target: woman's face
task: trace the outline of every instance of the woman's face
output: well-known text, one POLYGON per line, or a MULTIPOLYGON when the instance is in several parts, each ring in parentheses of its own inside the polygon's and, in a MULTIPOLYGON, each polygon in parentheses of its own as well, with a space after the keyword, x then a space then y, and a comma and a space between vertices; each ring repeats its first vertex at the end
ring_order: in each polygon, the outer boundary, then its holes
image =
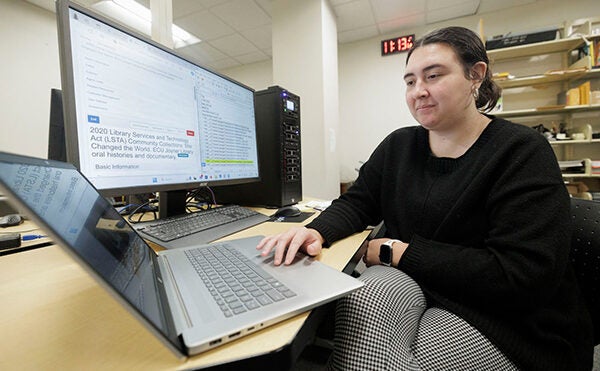
POLYGON ((463 67, 453 49, 449 45, 437 43, 425 45, 414 50, 407 64, 404 79, 407 86, 406 93, 406 101, 413 117, 424 127, 430 130, 438 130, 442 131, 451 129, 463 121, 469 110, 476 109, 473 94, 473 86, 477 81, 466 79, 463 67))

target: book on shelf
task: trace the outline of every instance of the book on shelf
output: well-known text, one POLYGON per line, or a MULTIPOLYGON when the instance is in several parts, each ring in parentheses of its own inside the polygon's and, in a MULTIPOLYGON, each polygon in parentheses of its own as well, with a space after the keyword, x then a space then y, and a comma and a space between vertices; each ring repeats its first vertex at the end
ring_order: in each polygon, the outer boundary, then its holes
POLYGON ((581 104, 580 95, 580 91, 579 87, 575 87, 568 90, 566 96, 566 105, 569 106, 574 106, 579 105, 581 104))
POLYGON ((588 63, 590 68, 600 68, 600 38, 596 39, 591 39, 587 45, 580 50, 584 53, 580 53, 578 59, 572 66, 582 66, 588 63))
POLYGON ((587 81, 566 91, 566 105, 569 106, 585 105, 589 105, 591 101, 590 99, 591 91, 591 81, 587 81))
POLYGON ((592 68, 600 68, 600 37, 599 39, 593 40, 591 42, 593 46, 593 53, 592 68))
POLYGON ((579 95, 580 105, 588 105, 590 104, 590 100, 591 82, 587 81, 578 86, 579 91, 579 95))
POLYGON ((567 173, 570 174, 581 174, 585 173, 585 160, 571 160, 569 161, 559 161, 559 166, 563 174, 567 173))
POLYGON ((600 160, 592 160, 591 163, 591 168, 592 174, 596 175, 600 175, 600 160))
POLYGON ((594 59, 592 62, 592 68, 600 68, 600 39, 598 39, 594 42, 595 41, 591 41, 594 43, 594 59))
POLYGON ((590 68, 592 68, 595 66, 596 58, 596 45, 595 40, 591 40, 590 42, 589 40, 588 50, 588 54, 590 57, 590 68))

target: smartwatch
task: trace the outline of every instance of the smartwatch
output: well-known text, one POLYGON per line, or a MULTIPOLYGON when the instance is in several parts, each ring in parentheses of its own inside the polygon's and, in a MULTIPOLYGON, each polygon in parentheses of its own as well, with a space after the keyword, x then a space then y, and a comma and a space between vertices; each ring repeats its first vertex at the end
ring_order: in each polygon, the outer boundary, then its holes
POLYGON ((381 263, 382 264, 386 266, 391 266, 392 262, 392 253, 393 249, 392 247, 394 242, 399 242, 401 241, 395 239, 391 239, 389 240, 388 240, 382 244, 380 246, 379 258, 381 263))

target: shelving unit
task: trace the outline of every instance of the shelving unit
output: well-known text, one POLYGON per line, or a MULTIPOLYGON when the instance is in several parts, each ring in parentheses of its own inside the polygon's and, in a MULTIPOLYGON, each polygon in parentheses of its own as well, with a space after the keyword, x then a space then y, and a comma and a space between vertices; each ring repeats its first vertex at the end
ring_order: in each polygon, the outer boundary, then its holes
POLYGON ((582 161, 586 173, 563 173, 566 182, 584 182, 590 192, 600 192, 600 175, 592 173, 591 162, 600 160, 600 139, 591 138, 594 132, 600 132, 600 103, 580 105, 571 105, 559 104, 557 95, 579 85, 585 81, 592 81, 593 90, 600 90, 600 68, 592 69, 590 65, 571 70, 568 69, 572 62, 570 53, 586 45, 586 40, 599 40, 600 35, 555 40, 487 51, 494 72, 506 71, 515 77, 495 80, 503 89, 503 109, 494 115, 528 126, 542 125, 549 129, 565 125, 568 137, 576 132, 577 139, 557 140, 550 141, 559 161, 582 161))
POLYGON ((581 38, 570 38, 568 39, 561 39, 524 45, 492 50, 487 52, 489 59, 493 61, 498 62, 502 60, 509 59, 548 54, 569 51, 578 47, 585 41, 581 38))

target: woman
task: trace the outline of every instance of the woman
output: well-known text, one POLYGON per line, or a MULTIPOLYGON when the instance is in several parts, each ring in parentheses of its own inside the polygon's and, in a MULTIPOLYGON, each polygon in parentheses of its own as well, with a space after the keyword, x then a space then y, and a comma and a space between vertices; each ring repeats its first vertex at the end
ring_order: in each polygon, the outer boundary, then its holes
POLYGON ((267 237, 257 246, 265 256, 275 248, 275 264, 290 264, 298 249, 314 256, 325 246, 383 220, 387 238, 371 240, 364 259, 368 268, 360 278, 367 283, 363 289, 339 301, 336 312, 335 348, 329 366, 341 369, 495 369, 583 370, 591 368, 593 346, 589 314, 585 311, 568 258, 570 246, 569 199, 553 152, 546 140, 532 129, 484 114, 495 105, 501 91, 492 80, 485 48, 477 35, 466 28, 448 27, 430 33, 417 42, 407 55, 405 74, 407 105, 420 126, 397 129, 382 142, 361 169, 355 184, 306 228, 296 228, 280 235, 267 237))

